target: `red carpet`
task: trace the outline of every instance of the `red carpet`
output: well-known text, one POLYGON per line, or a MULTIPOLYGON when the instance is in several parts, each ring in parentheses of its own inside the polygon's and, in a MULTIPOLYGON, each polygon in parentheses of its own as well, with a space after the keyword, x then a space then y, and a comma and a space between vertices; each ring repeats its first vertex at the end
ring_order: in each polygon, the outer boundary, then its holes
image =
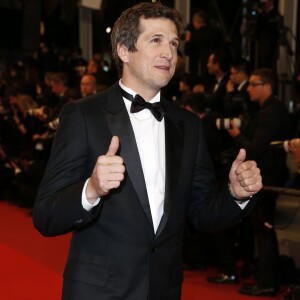
MULTIPOLYGON (((62 274, 68 250, 70 235, 52 238, 44 238, 33 228, 32 221, 27 210, 9 204, 5 202, 0 202, 0 299, 9 300, 59 300, 61 291, 62 281, 62 274)), ((215 274, 216 270, 210 267, 207 271, 193 271, 185 272, 182 300, 230 300, 269 299, 282 300, 283 292, 275 298, 266 297, 260 297, 242 296, 238 292, 239 285, 216 285, 207 283, 205 278, 209 275, 215 274)))

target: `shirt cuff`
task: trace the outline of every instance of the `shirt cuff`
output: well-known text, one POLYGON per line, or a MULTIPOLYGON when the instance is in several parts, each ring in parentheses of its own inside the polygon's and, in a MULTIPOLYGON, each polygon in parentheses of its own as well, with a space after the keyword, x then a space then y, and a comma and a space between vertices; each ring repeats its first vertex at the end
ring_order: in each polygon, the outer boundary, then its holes
POLYGON ((242 201, 235 200, 235 202, 239 205, 242 210, 245 208, 250 200, 242 201))
POLYGON ((90 179, 87 179, 84 185, 82 192, 82 204, 83 208, 87 211, 89 211, 94 207, 98 205, 100 201, 100 198, 99 198, 92 204, 87 200, 86 195, 86 190, 87 184, 89 180, 90 179))
POLYGON ((234 199, 236 203, 240 206, 241 209, 244 209, 245 208, 252 197, 252 195, 245 199, 238 199, 236 198, 234 193, 231 188, 230 181, 228 184, 228 189, 231 195, 234 199))

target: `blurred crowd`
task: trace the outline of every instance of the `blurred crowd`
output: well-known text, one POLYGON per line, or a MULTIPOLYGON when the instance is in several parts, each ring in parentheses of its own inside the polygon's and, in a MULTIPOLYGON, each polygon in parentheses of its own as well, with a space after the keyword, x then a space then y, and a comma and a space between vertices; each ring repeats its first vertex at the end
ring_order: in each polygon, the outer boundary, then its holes
POLYGON ((35 199, 35 195, 49 155, 53 138, 59 122, 59 112, 64 104, 96 93, 107 88, 118 78, 115 70, 108 61, 104 60, 100 53, 95 53, 91 59, 87 61, 83 58, 79 47, 75 47, 68 51, 60 51, 53 46, 42 43, 37 52, 30 55, 19 54, 12 56, 2 62, 0 80, 0 128, 1 132, 0 141, 0 199, 6 199, 13 203, 26 207, 31 208, 35 199))

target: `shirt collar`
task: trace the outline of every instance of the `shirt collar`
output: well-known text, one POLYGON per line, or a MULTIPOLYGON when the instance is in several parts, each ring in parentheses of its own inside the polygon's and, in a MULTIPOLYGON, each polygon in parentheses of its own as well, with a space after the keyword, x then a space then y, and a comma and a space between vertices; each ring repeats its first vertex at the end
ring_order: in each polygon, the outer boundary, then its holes
MULTIPOLYGON (((132 95, 135 96, 137 93, 133 90, 127 87, 123 84, 122 83, 120 78, 119 83, 120 87, 127 92, 132 95)), ((160 96, 161 92, 160 91, 148 102, 153 103, 160 102, 160 96)))
POLYGON ((239 85, 237 89, 238 89, 239 92, 247 82, 247 80, 246 80, 241 83, 239 85))

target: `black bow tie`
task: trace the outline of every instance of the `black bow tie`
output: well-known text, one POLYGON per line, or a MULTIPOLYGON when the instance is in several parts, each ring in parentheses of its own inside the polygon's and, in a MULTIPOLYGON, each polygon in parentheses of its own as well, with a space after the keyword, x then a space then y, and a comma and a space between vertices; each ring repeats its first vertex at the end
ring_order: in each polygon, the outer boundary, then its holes
POLYGON ((154 117, 160 122, 163 118, 165 113, 165 109, 161 102, 157 102, 152 104, 144 100, 140 95, 136 94, 134 97, 121 88, 121 93, 123 97, 131 101, 132 102, 130 110, 131 113, 134 113, 139 112, 146 108, 150 110, 154 117))

